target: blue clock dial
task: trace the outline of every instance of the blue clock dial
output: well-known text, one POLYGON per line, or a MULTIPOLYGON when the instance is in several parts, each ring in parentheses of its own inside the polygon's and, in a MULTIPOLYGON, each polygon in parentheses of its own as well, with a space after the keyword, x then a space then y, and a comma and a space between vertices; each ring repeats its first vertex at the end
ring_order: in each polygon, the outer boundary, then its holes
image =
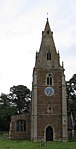
POLYGON ((50 96, 54 94, 54 89, 51 87, 46 87, 44 90, 45 95, 50 96))

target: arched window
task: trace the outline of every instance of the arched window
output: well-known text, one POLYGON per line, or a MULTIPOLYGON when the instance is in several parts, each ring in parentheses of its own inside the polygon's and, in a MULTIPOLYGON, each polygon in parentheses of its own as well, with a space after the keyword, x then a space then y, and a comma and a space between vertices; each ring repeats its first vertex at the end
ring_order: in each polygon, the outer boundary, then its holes
POLYGON ((48 74, 46 80, 47 78, 46 82, 47 80, 47 85, 52 85, 52 78, 51 74, 48 74))
POLYGON ((51 60, 51 53, 49 51, 47 54, 47 60, 51 60))
POLYGON ((16 131, 26 131, 26 121, 24 120, 18 120, 16 123, 16 131))

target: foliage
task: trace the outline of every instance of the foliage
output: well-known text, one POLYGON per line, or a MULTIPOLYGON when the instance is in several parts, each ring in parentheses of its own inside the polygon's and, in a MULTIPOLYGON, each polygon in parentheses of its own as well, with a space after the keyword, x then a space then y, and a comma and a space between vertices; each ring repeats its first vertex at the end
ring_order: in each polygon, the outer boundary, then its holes
POLYGON ((9 130, 9 126, 10 120, 12 115, 15 114, 16 110, 14 107, 11 107, 10 101, 6 94, 4 94, 2 93, 0 97, 0 130, 7 130, 8 131, 9 130))
POLYGON ((10 122, 12 114, 13 115, 18 114, 26 112, 29 112, 29 107, 30 103, 31 93, 29 89, 25 86, 21 85, 17 85, 19 86, 14 86, 10 88, 10 93, 6 95, 7 94, 2 93, 0 97, 0 130, 3 131, 8 131, 9 129, 10 122))
POLYGON ((74 74, 72 78, 68 81, 66 82, 67 86, 67 92, 68 106, 68 112, 71 113, 72 112, 75 120, 76 116, 76 74, 74 74))
POLYGON ((31 94, 30 90, 25 86, 23 85, 17 85, 19 86, 14 86, 10 88, 10 92, 9 97, 11 100, 12 104, 16 107, 17 111, 17 113, 22 114, 20 113, 29 112, 29 106, 30 102, 31 94))

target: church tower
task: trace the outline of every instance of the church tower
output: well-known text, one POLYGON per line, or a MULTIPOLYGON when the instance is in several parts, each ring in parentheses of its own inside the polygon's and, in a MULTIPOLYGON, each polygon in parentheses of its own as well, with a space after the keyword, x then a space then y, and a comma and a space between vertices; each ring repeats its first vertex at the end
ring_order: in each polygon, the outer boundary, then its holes
POLYGON ((49 23, 48 18, 47 19, 44 31, 42 33, 42 38, 39 52, 36 53, 36 59, 35 66, 33 70, 33 74, 32 91, 32 106, 31 125, 31 140, 37 141, 35 140, 54 141, 67 141, 68 137, 67 128, 67 106, 66 91, 65 78, 63 65, 63 63, 61 67, 60 63, 60 59, 59 52, 56 51, 56 49, 53 38, 53 32, 51 31, 49 23))

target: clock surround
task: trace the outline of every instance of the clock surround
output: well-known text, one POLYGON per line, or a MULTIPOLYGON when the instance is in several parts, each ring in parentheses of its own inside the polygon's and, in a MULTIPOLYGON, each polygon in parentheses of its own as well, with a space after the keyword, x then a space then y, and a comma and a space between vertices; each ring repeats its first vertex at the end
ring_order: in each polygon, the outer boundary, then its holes
POLYGON ((48 96, 52 96, 54 94, 54 90, 53 87, 46 87, 44 90, 45 95, 48 96))

